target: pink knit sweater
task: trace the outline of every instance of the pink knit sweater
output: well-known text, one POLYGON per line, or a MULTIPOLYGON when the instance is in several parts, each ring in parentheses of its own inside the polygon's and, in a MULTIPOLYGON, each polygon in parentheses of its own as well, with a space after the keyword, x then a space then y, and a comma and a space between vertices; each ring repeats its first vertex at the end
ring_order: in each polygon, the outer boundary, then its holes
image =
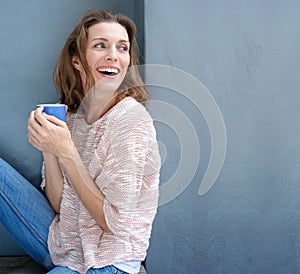
MULTIPOLYGON (((105 197, 104 204, 104 212, 106 221, 111 232, 104 232, 91 216, 79 199, 61 165, 64 178, 64 187, 59 215, 57 215, 50 226, 48 242, 51 257, 55 265, 63 265, 81 273, 86 273, 89 268, 99 268, 119 262, 131 260, 144 260, 148 246, 153 220, 157 210, 160 160, 156 138, 156 134, 151 117, 143 106, 131 97, 126 97, 111 109, 95 123, 88 125, 83 118, 78 114, 69 115, 67 123, 74 143, 83 161, 95 183, 103 193, 105 197)), ((46 183, 42 181, 42 186, 46 183)))

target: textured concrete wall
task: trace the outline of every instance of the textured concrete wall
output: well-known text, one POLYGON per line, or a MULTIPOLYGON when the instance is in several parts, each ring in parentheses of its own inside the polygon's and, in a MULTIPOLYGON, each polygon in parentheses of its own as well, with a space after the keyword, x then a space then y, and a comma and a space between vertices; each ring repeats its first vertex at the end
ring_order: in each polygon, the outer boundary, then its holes
MULTIPOLYGON (((143 20, 143 0, 135 6, 134 1, 126 1, 68 0, 53 0, 49 1, 31 0, 23 1, 19 0, 1 1, 0 16, 0 89, 1 93, 0 106, 0 126, 1 130, 0 141, 0 156, 11 164, 32 183, 37 186, 40 181, 41 154, 27 142, 27 117, 36 104, 46 102, 56 102, 57 96, 52 80, 52 73, 58 54, 64 43, 66 38, 72 30, 82 13, 93 8, 102 8, 124 13, 133 19, 137 16, 137 24, 141 26, 139 30, 139 38, 143 42, 143 24, 139 21, 143 20)), ((0 255, 24 254, 21 250, 7 234, 0 224, 0 255)))
MULTIPOLYGON (((168 102, 185 113, 198 135, 201 149, 199 166, 193 179, 184 192, 172 201, 160 207, 153 229, 153 235, 147 261, 147 269, 149 274, 172 273, 298 273, 300 269, 299 253, 300 243, 300 125, 299 120, 300 108, 299 79, 300 67, 300 6, 297 0, 281 1, 233 1, 204 1, 200 0, 176 1, 147 0, 145 4, 146 62, 175 66, 193 75, 206 86, 218 104, 223 116, 227 133, 227 151, 224 166, 216 182, 209 192, 203 196, 198 196, 198 188, 207 168, 212 146, 209 131, 201 113, 185 97, 171 90, 155 87, 150 88, 154 99, 168 102)), ((162 185, 176 172, 184 146, 180 149, 180 139, 171 128, 158 122, 158 136, 164 147, 165 161, 162 172, 162 185)))

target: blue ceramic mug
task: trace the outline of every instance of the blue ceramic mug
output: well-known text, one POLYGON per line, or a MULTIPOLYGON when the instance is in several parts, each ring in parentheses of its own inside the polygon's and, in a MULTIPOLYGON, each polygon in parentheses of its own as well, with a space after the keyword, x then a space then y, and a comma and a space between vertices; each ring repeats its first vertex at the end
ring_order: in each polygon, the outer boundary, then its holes
POLYGON ((65 122, 66 122, 66 105, 62 104, 41 104, 37 105, 39 107, 44 106, 43 113, 54 116, 59 119, 65 122))

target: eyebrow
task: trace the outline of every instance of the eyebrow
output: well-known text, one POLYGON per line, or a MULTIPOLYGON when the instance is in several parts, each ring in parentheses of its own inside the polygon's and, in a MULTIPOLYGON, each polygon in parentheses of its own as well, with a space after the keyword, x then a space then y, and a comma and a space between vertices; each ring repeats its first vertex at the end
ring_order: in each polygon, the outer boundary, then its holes
MULTIPOLYGON (((92 42, 98 40, 109 42, 109 40, 105 38, 101 37, 97 37, 95 38, 94 38, 91 40, 92 42)), ((125 43, 123 42, 129 43, 129 41, 125 39, 121 39, 117 42, 125 43)))

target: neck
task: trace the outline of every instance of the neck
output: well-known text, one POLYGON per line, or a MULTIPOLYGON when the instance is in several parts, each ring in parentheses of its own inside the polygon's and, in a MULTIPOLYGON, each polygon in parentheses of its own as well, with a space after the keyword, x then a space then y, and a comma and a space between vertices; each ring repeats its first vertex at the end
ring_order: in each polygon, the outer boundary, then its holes
POLYGON ((90 124, 96 121, 100 118, 110 109, 116 104, 116 93, 113 91, 106 91, 97 89, 93 89, 88 92, 85 97, 82 101, 81 104, 83 108, 84 112, 85 119, 88 124, 90 124))
POLYGON ((106 102, 99 101, 97 102, 91 102, 85 109, 85 119, 88 124, 92 124, 93 123, 99 119, 116 104, 116 102, 115 98, 112 98, 110 101, 106 102))

